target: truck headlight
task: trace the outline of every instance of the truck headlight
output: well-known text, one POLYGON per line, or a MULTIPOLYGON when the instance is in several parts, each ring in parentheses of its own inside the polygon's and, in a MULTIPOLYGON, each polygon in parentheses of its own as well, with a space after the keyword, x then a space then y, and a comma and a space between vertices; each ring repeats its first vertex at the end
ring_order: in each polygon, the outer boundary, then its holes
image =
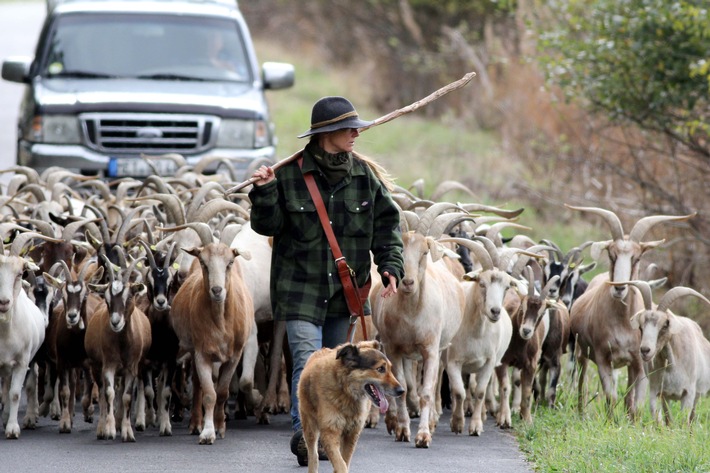
POLYGON ((261 120, 252 121, 250 120, 228 119, 221 120, 217 141, 217 147, 228 148, 243 148, 247 149, 264 147, 269 145, 269 136, 268 127, 265 121, 261 120))
POLYGON ((60 144, 79 144, 81 141, 80 126, 77 116, 55 115, 45 115, 43 116, 36 116, 33 118, 32 125, 27 138, 34 142, 60 144))

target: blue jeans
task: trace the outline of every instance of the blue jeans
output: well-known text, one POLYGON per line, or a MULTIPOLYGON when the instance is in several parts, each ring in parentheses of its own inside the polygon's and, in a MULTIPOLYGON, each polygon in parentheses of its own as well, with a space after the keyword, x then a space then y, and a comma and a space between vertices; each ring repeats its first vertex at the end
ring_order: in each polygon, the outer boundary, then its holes
POLYGON ((292 355, 293 365, 291 391, 291 407, 292 427, 294 432, 301 429, 297 392, 297 388, 301 373, 307 361, 311 354, 323 347, 332 348, 346 341, 350 318, 346 316, 342 317, 328 317, 322 327, 309 322, 297 320, 287 321, 286 328, 289 346, 292 355))

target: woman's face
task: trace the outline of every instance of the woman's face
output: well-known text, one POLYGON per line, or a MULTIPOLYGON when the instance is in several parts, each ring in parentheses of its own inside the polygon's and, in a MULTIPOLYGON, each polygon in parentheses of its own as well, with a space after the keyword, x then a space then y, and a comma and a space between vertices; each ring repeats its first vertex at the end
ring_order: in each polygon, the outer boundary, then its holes
POLYGON ((333 154, 343 152, 352 152, 354 147, 355 140, 359 135, 358 129, 354 128, 348 128, 334 131, 329 133, 323 133, 320 142, 321 148, 327 152, 333 154))

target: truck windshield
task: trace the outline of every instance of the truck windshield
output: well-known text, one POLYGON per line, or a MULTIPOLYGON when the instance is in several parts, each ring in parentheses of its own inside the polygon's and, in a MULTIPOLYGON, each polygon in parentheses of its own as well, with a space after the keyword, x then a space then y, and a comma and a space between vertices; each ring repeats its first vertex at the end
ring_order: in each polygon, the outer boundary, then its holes
POLYGON ((238 25, 227 20, 193 16, 147 15, 93 13, 87 14, 64 15, 58 18, 51 29, 41 67, 40 75, 52 77, 93 78, 144 78, 154 80, 178 80, 253 81, 252 72, 238 25))

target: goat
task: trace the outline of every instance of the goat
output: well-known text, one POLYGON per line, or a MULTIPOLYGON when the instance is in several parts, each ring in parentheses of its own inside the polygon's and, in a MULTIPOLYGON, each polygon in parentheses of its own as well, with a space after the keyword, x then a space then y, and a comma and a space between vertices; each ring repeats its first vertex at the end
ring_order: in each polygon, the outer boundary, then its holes
MULTIPOLYGON (((0 375, 3 379, 3 420, 5 424, 5 434, 7 439, 17 439, 20 435, 20 427, 18 421, 18 412, 22 388, 32 359, 44 341, 48 321, 37 306, 32 302, 23 288, 22 278, 24 271, 38 271, 38 266, 18 256, 0 254, 0 375)), ((32 369, 29 375, 35 377, 34 383, 36 387, 36 372, 32 369)), ((36 410, 37 406, 28 405, 28 412, 36 410)), ((27 400, 32 401, 31 394, 27 400)), ((36 405, 36 393, 34 399, 36 405)))
POLYGON ((194 433, 201 431, 199 437, 199 444, 213 444, 217 435, 224 438, 226 427, 225 405, 229 392, 229 385, 253 326, 254 311, 252 298, 243 280, 237 257, 249 258, 248 253, 232 248, 221 242, 215 243, 209 226, 201 222, 193 222, 181 226, 171 227, 170 231, 192 228, 198 233, 203 246, 181 249, 196 258, 199 265, 194 265, 174 298, 170 314, 173 326, 180 342, 180 352, 191 354, 197 379, 194 386, 193 404, 189 429, 194 433), (213 379, 213 369, 218 373, 216 383, 213 379))
POLYGON ((60 260, 57 264, 61 267, 65 276, 65 281, 52 276, 53 272, 43 274, 44 278, 56 289, 62 300, 57 306, 56 320, 51 326, 50 336, 52 340, 50 354, 50 359, 56 367, 60 408, 59 429, 60 433, 70 433, 72 429, 76 386, 80 373, 84 374, 83 382, 84 386, 82 398, 83 415, 86 422, 93 422, 93 404, 91 398, 91 393, 94 382, 88 364, 88 357, 84 344, 87 325, 97 308, 105 302, 98 295, 90 293, 86 283, 87 279, 101 279, 104 268, 94 268, 93 272, 87 275, 87 270, 91 268, 88 264, 84 266, 78 276, 74 277, 72 272, 64 261, 60 260))
POLYGON ((651 286, 645 281, 637 280, 624 282, 632 284, 640 290, 644 303, 644 309, 633 316, 631 322, 641 332, 640 354, 647 367, 650 388, 649 395, 650 410, 653 418, 658 420, 656 400, 660 396, 666 424, 670 425, 672 420, 668 404, 668 400, 680 400, 682 411, 687 412, 687 424, 693 423, 698 398, 710 391, 710 344, 697 323, 689 318, 675 315, 667 308, 680 297, 691 295, 699 298, 709 305, 710 300, 698 292, 690 288, 679 286, 671 289, 663 295, 654 310, 652 301, 651 286))
MULTIPOLYGON (((123 391, 122 400, 121 438, 123 442, 134 442, 135 438, 131 424, 131 411, 134 382, 141 373, 140 369, 151 343, 151 327, 147 316, 135 304, 136 296, 146 290, 143 283, 130 281, 131 276, 140 259, 134 260, 128 268, 123 267, 116 270, 105 255, 101 255, 109 274, 109 282, 102 284, 89 283, 89 288, 94 292, 103 293, 106 304, 100 307, 88 322, 85 338, 85 348, 90 361, 92 376, 99 385, 99 420, 97 424, 97 439, 114 439, 116 435, 116 418, 114 414, 115 378, 121 375, 123 391)), ((144 421, 144 412, 137 412, 136 428, 144 421)))
POLYGON ((472 416, 469 425, 469 435, 482 435, 485 412, 483 408, 486 391, 495 368, 500 362, 510 342, 512 331, 512 323, 503 305, 505 295, 507 290, 516 286, 515 280, 509 275, 495 266, 498 262, 497 253, 490 254, 482 245, 467 239, 453 238, 440 241, 450 241, 465 247, 474 255, 483 268, 478 272, 465 274, 462 285, 466 295, 463 321, 444 354, 445 366, 452 395, 452 415, 450 423, 452 432, 462 433, 464 425, 464 407, 465 391, 462 373, 475 374, 476 384, 473 400, 472 416))
POLYGON ((575 356, 580 367, 578 387, 578 411, 582 414, 584 407, 584 386, 588 360, 595 361, 606 400, 607 413, 610 418, 617 399, 617 389, 613 369, 628 366, 628 389, 624 399, 627 412, 632 420, 636 418, 638 406, 642 400, 647 381, 639 351, 640 337, 638 330, 633 328, 630 321, 632 315, 642 307, 641 296, 624 284, 611 286, 603 283, 607 281, 617 282, 637 279, 640 258, 647 251, 660 245, 663 241, 641 242, 643 237, 654 225, 664 222, 683 221, 695 215, 677 216, 648 216, 637 221, 628 235, 624 233, 620 220, 615 213, 601 208, 567 206, 574 210, 590 212, 604 218, 611 230, 612 240, 593 243, 591 247, 592 258, 596 260, 603 250, 609 254, 610 266, 608 274, 597 275, 590 283, 587 289, 573 304, 570 314, 570 331, 576 342, 575 356))
MULTIPOLYGON (((427 235, 433 219, 446 208, 458 208, 452 204, 438 203, 433 205, 419 218, 416 214, 403 212, 404 216, 416 220, 416 231, 408 231, 403 234, 404 252, 404 276, 395 295, 386 299, 378 296, 383 289, 381 281, 375 281, 372 290, 372 317, 386 352, 393 365, 393 370, 401 385, 405 386, 404 359, 420 360, 422 364, 422 381, 420 393, 420 422, 415 444, 419 448, 428 448, 438 419, 438 412, 434 404, 441 367, 440 359, 441 351, 447 348, 461 323, 465 298, 462 287, 442 259, 443 249, 433 237, 427 235)), ((389 433, 394 432, 397 441, 410 441, 410 421, 405 402, 399 400, 391 404, 385 418, 389 433)))
POLYGON ((542 345, 547 331, 547 322, 541 323, 547 313, 547 309, 556 302, 547 299, 550 286, 556 282, 559 276, 554 276, 542 289, 539 295, 535 293, 535 282, 532 268, 526 265, 528 291, 515 312, 511 313, 513 332, 510 343, 497 368, 496 373, 499 384, 501 406, 498 412, 497 423, 501 428, 510 428, 512 424, 508 392, 510 384, 508 373, 508 366, 520 369, 521 385, 521 392, 520 415, 523 421, 527 423, 533 422, 530 412, 533 382, 536 369, 540 358, 542 345))

